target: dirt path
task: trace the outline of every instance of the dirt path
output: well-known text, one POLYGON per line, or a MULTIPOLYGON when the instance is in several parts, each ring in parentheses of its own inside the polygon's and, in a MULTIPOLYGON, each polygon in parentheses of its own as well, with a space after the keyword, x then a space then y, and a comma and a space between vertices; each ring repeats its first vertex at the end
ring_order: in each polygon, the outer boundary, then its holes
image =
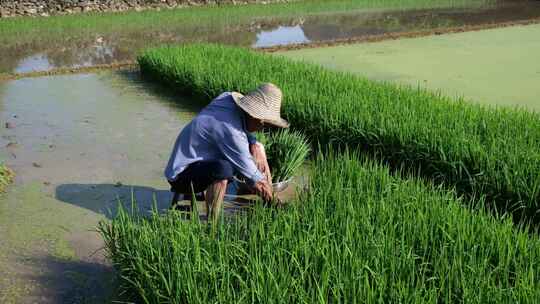
POLYGON ((181 109, 171 103, 175 98, 162 93, 160 89, 141 82, 134 72, 103 72, 95 74, 84 74, 30 78, 0 82, 1 155, 17 174, 15 182, 0 199, 0 303, 104 303, 111 299, 113 288, 111 267, 105 260, 102 241, 94 230, 98 222, 114 213, 119 199, 130 203, 132 195, 140 204, 141 209, 149 210, 154 198, 159 208, 168 208, 170 194, 161 174, 170 149, 178 131, 188 122, 197 108, 188 105, 181 109), (5 122, 9 122, 9 128, 5 128, 5 122))

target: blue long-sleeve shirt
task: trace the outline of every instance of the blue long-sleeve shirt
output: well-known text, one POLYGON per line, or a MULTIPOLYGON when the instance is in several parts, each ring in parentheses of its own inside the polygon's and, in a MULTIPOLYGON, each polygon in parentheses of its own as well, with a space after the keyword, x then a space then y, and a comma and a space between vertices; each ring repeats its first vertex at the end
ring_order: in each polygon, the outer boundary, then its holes
POLYGON ((234 102, 230 92, 225 92, 216 98, 197 115, 181 132, 176 140, 173 150, 164 173, 166 178, 171 181, 189 165, 197 161, 226 160, 230 162, 235 170, 244 176, 253 184, 263 179, 263 174, 258 170, 249 150, 249 143, 255 143, 255 137, 247 131, 245 124, 245 114, 234 102))

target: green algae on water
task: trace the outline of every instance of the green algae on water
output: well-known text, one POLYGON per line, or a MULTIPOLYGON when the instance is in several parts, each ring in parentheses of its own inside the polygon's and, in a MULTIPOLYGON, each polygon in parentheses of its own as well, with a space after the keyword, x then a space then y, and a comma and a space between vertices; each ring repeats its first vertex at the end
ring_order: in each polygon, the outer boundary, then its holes
POLYGON ((429 89, 450 96, 462 97, 469 102, 477 102, 488 105, 519 107, 540 112, 540 61, 537 56, 540 52, 540 24, 454 34, 438 35, 426 37, 321 48, 317 48, 280 52, 279 55, 300 61, 316 63, 328 68, 353 73, 370 79, 429 89))

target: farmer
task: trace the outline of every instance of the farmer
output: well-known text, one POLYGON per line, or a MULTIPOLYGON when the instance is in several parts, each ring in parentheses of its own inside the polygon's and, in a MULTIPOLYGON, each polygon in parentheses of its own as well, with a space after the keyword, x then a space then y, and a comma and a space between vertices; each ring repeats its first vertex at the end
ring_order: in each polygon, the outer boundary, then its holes
POLYGON ((176 141, 165 171, 165 176, 171 185, 171 189, 175 194, 172 202, 173 206, 177 203, 179 194, 183 194, 189 198, 193 188, 194 193, 206 192, 204 196, 209 217, 215 222, 218 218, 228 182, 235 176, 240 176, 244 178, 249 186, 265 201, 270 201, 274 198, 271 183, 271 175, 263 145, 257 142, 252 132, 259 131, 266 125, 270 125, 283 128, 288 127, 288 123, 280 116, 282 93, 278 87, 267 82, 246 95, 235 92, 225 92, 218 96, 195 117, 181 132, 176 141))

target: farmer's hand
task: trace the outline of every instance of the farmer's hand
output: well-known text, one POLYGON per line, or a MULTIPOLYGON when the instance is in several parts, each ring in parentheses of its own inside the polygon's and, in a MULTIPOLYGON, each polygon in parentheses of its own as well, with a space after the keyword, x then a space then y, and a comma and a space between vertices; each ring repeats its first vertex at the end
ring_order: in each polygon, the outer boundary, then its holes
POLYGON ((266 203, 271 203, 278 207, 282 206, 282 202, 280 198, 274 193, 273 192, 272 186, 267 181, 263 179, 255 184, 255 187, 254 187, 256 191, 264 201, 266 203))
POLYGON ((266 203, 272 201, 273 195, 273 191, 271 186, 264 178, 256 183, 254 187, 256 191, 266 203))

